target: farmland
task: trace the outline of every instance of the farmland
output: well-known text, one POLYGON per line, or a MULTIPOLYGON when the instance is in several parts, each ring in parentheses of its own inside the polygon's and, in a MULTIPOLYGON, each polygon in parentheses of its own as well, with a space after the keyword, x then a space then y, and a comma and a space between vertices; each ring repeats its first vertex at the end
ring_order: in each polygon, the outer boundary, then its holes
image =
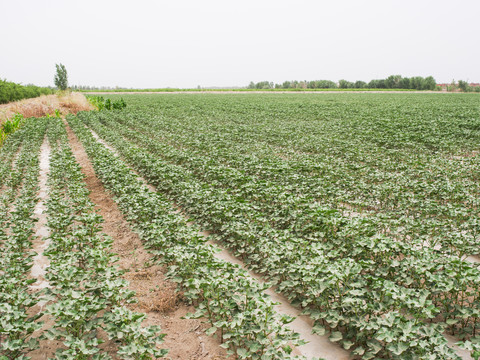
POLYGON ((136 296, 118 268, 112 248, 117 240, 102 233, 103 219, 96 211, 78 161, 72 152, 72 139, 76 139, 99 179, 150 256, 146 268, 157 264, 182 293, 183 301, 195 307, 186 317, 203 320, 205 334, 216 337, 228 354, 243 359, 294 359, 303 343, 301 336, 290 329, 292 317, 276 312, 274 303, 264 291, 271 287, 312 320, 312 332, 359 359, 459 359, 458 343, 476 358, 480 355, 480 173, 480 98, 475 94, 244 94, 216 94, 108 95, 111 100, 125 99, 126 109, 79 112, 62 120, 55 118, 31 120, 7 138, 0 152, 1 238, 1 353, 7 360, 27 356, 47 340, 56 345, 58 359, 142 359, 166 356, 168 335, 160 327, 142 325, 145 315, 131 309, 136 296), (49 260, 44 276, 47 286, 37 291, 30 270, 34 263, 35 236, 35 204, 39 202, 39 155, 46 144, 49 149, 48 189, 45 198, 49 245, 42 254, 49 260), (225 248, 244 264, 243 268, 218 258, 218 246, 225 248))

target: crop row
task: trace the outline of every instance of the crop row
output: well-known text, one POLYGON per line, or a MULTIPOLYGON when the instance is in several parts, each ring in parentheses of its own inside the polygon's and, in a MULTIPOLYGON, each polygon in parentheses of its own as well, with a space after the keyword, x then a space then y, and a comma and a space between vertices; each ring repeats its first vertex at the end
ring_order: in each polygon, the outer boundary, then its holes
POLYGON ((114 267, 116 257, 110 250, 112 239, 101 233, 102 217, 94 212, 94 205, 89 199, 82 172, 71 151, 64 126, 60 119, 51 119, 48 130, 48 138, 52 149, 48 182, 48 197, 47 204, 48 226, 51 232, 49 245, 45 252, 50 262, 46 276, 49 285, 44 294, 49 302, 44 312, 54 320, 53 325, 45 332, 44 337, 51 340, 63 341, 64 347, 57 349, 55 359, 111 359, 110 355, 100 346, 103 341, 98 335, 101 328, 107 335, 109 339, 117 345, 116 358, 125 359, 144 359, 165 357, 167 350, 158 348, 164 336, 156 326, 142 327, 141 323, 146 315, 130 311, 125 305, 134 301, 134 292, 128 290, 126 281, 121 279, 121 272, 114 267))
POLYGON ((38 347, 38 339, 32 337, 33 333, 42 327, 42 323, 37 321, 41 314, 32 314, 31 310, 39 302, 39 294, 30 290, 30 285, 36 281, 29 277, 35 253, 31 251, 35 220, 33 212, 37 201, 39 163, 38 154, 45 134, 46 124, 44 120, 31 121, 15 136, 10 137, 1 151, 5 164, 14 163, 10 173, 6 174, 1 195, 2 200, 0 218, 0 275, 0 359, 26 359, 26 353, 38 347))
POLYGON ((188 225, 181 215, 174 213, 170 202, 158 193, 150 192, 131 170, 119 159, 97 141, 78 119, 71 117, 68 121, 83 144, 94 166, 96 172, 107 188, 116 195, 116 200, 122 210, 137 229, 149 250, 163 263, 168 264, 169 274, 173 280, 179 283, 187 298, 197 304, 197 312, 189 316, 207 318, 211 326, 206 332, 210 335, 216 333, 220 335, 224 347, 241 358, 258 359, 290 359, 291 344, 301 344, 297 334, 292 333, 285 325, 292 321, 292 317, 276 315, 272 301, 262 292, 269 286, 259 284, 238 266, 217 259, 213 256, 217 249, 206 243, 206 239, 198 234, 198 229, 188 225))

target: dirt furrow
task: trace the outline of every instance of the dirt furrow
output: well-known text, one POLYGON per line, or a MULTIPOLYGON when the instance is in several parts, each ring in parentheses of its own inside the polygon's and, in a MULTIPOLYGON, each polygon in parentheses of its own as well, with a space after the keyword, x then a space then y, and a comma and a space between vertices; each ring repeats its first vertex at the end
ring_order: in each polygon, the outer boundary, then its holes
POLYGON ((45 204, 48 194, 47 182, 49 170, 50 147, 46 138, 45 139, 40 150, 40 161, 39 186, 40 190, 38 195, 39 201, 34 209, 34 213, 37 220, 35 227, 35 238, 33 242, 33 249, 37 254, 33 260, 33 265, 31 269, 31 276, 38 280, 30 286, 35 290, 39 290, 50 286, 47 280, 45 280, 46 269, 49 264, 49 260, 43 253, 48 246, 50 241, 49 239, 50 233, 47 225, 46 204, 45 204))

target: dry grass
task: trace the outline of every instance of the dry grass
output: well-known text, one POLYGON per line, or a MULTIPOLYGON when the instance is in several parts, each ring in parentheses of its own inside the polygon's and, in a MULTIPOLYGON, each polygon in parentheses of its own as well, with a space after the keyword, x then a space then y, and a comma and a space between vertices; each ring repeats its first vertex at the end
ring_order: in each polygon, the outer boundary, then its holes
POLYGON ((173 287, 164 287, 159 289, 151 288, 149 296, 145 296, 140 304, 146 311, 150 312, 154 312, 167 313, 175 309, 178 299, 178 294, 173 287))
POLYGON ((86 110, 93 110, 94 108, 88 101, 83 94, 73 92, 57 95, 45 95, 31 99, 26 99, 6 104, 0 105, 0 124, 12 117, 15 113, 19 113, 26 117, 40 117, 48 115, 55 115, 55 110, 58 109, 63 116, 71 113, 75 114, 79 111, 86 110))
POLYGON ((167 313, 174 310, 177 304, 182 298, 182 293, 176 291, 176 287, 175 284, 164 280, 163 276, 159 277, 160 271, 158 266, 152 266, 152 267, 140 270, 132 271, 125 275, 126 279, 134 286, 136 293, 136 297, 138 301, 137 310, 144 312, 152 312, 167 313))

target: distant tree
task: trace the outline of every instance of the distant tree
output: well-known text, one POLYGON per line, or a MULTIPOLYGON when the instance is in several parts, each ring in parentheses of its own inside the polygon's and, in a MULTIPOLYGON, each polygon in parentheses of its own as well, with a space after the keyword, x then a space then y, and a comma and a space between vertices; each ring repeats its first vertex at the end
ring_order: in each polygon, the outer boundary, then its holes
POLYGON ((434 90, 436 87, 436 81, 432 76, 428 76, 424 81, 424 86, 425 90, 434 90))
POLYGON ((468 91, 468 83, 467 81, 459 80, 458 83, 458 87, 461 91, 466 92, 468 91))
POLYGON ((422 90, 424 80, 422 77, 418 76, 416 77, 412 77, 410 80, 411 84, 411 88, 414 89, 418 90, 422 90))
MULTIPOLYGON (((332 81, 328 80, 299 81, 295 80, 291 81, 285 81, 281 84, 276 84, 266 81, 256 83, 250 82, 247 88, 254 89, 308 89, 326 89, 330 88, 353 89, 361 89, 365 88, 378 89, 405 89, 428 90, 434 90, 436 87, 436 80, 431 76, 424 78, 420 76, 410 78, 399 75, 392 75, 385 79, 373 79, 368 83, 358 80, 355 82, 351 82, 344 79, 339 80, 338 84, 332 81)), ((474 91, 474 89, 467 84, 466 91, 474 91)))
POLYGON ((54 82, 56 87, 61 90, 66 90, 68 86, 67 70, 66 69, 64 65, 60 63, 61 64, 55 64, 56 68, 56 73, 54 78, 54 82))
POLYGON ((262 81, 257 83, 250 82, 249 86, 248 84, 248 89, 260 89, 258 90, 266 89, 270 89, 274 88, 274 82, 262 81))
POLYGON ((406 77, 400 80, 399 87, 401 89, 411 89, 411 85, 410 78, 406 77))
POLYGON ((402 78, 400 75, 390 75, 385 81, 386 88, 392 89, 399 88, 400 88, 400 86, 402 78))
POLYGON ((320 80, 318 81, 317 82, 317 88, 327 89, 330 88, 337 88, 337 84, 333 81, 329 80, 320 80))
POLYGON ((354 84, 354 88, 360 89, 363 88, 367 88, 367 83, 363 81, 356 81, 354 84))
POLYGON ((343 80, 339 80, 339 88, 343 89, 352 88, 354 87, 354 83, 350 82, 346 80, 342 79, 343 80))

